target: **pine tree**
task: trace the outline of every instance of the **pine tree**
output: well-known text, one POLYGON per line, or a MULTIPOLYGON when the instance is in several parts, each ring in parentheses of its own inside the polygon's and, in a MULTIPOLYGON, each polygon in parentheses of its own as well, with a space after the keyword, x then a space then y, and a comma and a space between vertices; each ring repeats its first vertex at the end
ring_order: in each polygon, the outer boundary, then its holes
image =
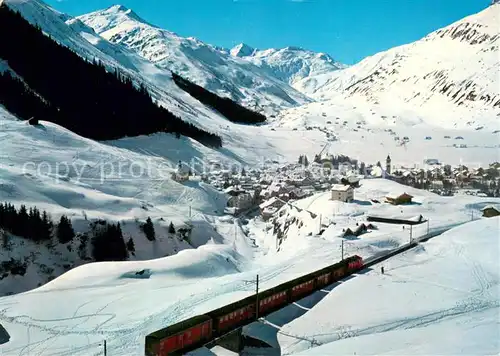
POLYGON ((57 237, 59 242, 63 244, 67 243, 71 241, 72 241, 75 236, 75 233, 72 226, 71 222, 67 217, 63 215, 61 218, 57 228, 57 237))
POLYGON ((174 226, 172 222, 171 222, 169 226, 168 232, 171 234, 175 234, 176 231, 174 226))
POLYGON ((46 211, 43 211, 42 216, 42 222, 40 234, 40 239, 43 240, 48 240, 52 237, 52 232, 53 224, 48 215, 46 211))
POLYGON ((135 251, 135 244, 131 236, 127 242, 127 250, 132 253, 136 252, 135 251))
POLYGON ((25 205, 21 205, 19 212, 17 214, 17 222, 15 228, 13 232, 16 235, 26 238, 32 238, 32 236, 30 236, 29 221, 29 217, 28 212, 25 205))
POLYGON ((91 241, 92 245, 92 255, 95 261, 123 261, 127 259, 128 255, 127 247, 122 234, 119 222, 117 225, 110 224, 106 224, 106 226, 98 231, 96 231, 94 236, 91 241))
POLYGON ((5 228, 4 224, 5 218, 5 207, 3 203, 0 203, 0 228, 5 228))

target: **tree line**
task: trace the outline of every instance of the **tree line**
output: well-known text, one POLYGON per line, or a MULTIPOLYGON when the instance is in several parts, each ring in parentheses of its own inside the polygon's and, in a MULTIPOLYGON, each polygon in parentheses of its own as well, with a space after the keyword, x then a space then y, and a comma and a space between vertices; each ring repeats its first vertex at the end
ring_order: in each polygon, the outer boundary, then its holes
POLYGON ((54 233, 60 243, 65 243, 69 242, 76 236, 72 226, 70 219, 63 215, 58 224, 54 224, 47 211, 41 211, 36 207, 31 207, 28 209, 25 205, 21 205, 19 209, 9 203, 0 203, 0 228, 13 234, 36 242, 48 241, 52 239, 54 233))
POLYGON ((230 121, 235 123, 250 124, 256 124, 266 122, 266 116, 260 113, 255 112, 238 104, 229 98, 223 98, 207 90, 200 86, 193 83, 177 74, 172 72, 172 78, 177 86, 204 104, 216 110, 230 121))
POLYGON ((40 27, 32 25, 17 12, 13 11, 4 4, 0 6, 0 32, 8 35, 2 36, 2 43, 0 47, 0 59, 6 60, 10 68, 23 79, 24 83, 8 74, 4 74, 0 80, 0 102, 21 119, 28 119, 34 116, 39 120, 51 121, 87 138, 98 140, 109 140, 161 132, 173 133, 178 137, 182 135, 190 137, 207 146, 218 148, 222 146, 221 136, 203 130, 179 118, 166 109, 157 105, 144 85, 137 86, 127 77, 117 70, 113 73, 108 72, 103 64, 96 60, 89 62, 68 48, 57 43, 43 33, 40 27))
MULTIPOLYGON (((60 244, 66 244, 73 241, 77 235, 73 228, 71 220, 66 215, 62 215, 58 223, 54 223, 49 214, 45 211, 41 211, 36 207, 27 208, 24 204, 17 208, 12 204, 8 203, 0 203, 0 229, 20 237, 39 243, 51 241, 55 236, 60 244)), ((97 262, 106 261, 124 261, 128 259, 130 253, 135 253, 135 244, 133 238, 130 236, 126 242, 123 235, 120 223, 110 223, 104 220, 98 220, 91 223, 91 232, 90 239, 92 260, 97 262)), ((156 235, 153 223, 149 216, 145 222, 140 226, 146 237, 150 241, 156 240, 156 235)), ((79 234, 80 240, 84 242, 80 249, 85 250, 90 235, 84 234, 79 234)), ((176 230, 172 222, 167 229, 170 234, 175 234, 176 230)), ((8 244, 4 233, 3 240, 4 248, 8 244)))

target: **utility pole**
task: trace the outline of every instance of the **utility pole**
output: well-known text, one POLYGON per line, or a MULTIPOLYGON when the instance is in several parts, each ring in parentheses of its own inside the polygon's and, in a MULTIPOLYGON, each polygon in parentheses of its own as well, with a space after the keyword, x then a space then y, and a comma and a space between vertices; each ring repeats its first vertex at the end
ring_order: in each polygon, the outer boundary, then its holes
POLYGON ((256 278, 256 318, 258 321, 259 315, 259 275, 257 275, 256 278))
POLYGON ((428 217, 427 224, 427 235, 429 235, 430 231, 429 223, 429 219, 428 217))
POLYGON ((319 217, 319 233, 321 233, 322 223, 322 214, 320 214, 319 217))
POLYGON ((410 225, 410 243, 412 243, 412 226, 414 225, 410 225))
POLYGON ((107 356, 107 343, 105 339, 103 342, 104 343, 99 345, 103 345, 104 355, 105 356, 107 356))

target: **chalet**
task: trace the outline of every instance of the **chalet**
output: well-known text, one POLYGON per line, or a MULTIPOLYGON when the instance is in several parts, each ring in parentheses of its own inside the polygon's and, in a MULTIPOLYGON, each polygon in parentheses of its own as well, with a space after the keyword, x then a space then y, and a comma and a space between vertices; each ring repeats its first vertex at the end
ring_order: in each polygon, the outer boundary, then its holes
POLYGON ((289 193, 290 199, 299 199, 303 198, 307 196, 307 193, 300 189, 301 188, 296 188, 289 193))
POLYGON ((344 233, 344 237, 349 236, 355 236, 357 237, 369 231, 369 230, 373 230, 377 228, 373 225, 371 224, 365 225, 367 224, 360 224, 353 230, 349 228, 346 229, 344 233))
POLYGON ((403 194, 393 194, 386 196, 386 202, 395 205, 409 204, 412 203, 412 198, 414 197, 406 193, 401 193, 403 194))
POLYGON ((172 179, 176 181, 177 182, 184 182, 188 180, 189 180, 190 170, 188 166, 183 165, 181 161, 179 161, 177 168, 172 174, 172 179))
POLYGON ((500 215, 500 207, 489 205, 491 206, 487 206, 482 209, 481 210, 483 214, 483 217, 488 217, 486 218, 498 216, 500 215))
POLYGON ((350 202, 354 200, 354 189, 351 185, 347 185, 333 184, 331 190, 331 194, 332 200, 335 200, 345 202, 350 202))
POLYGON ((252 206, 254 202, 254 198, 252 194, 248 192, 242 192, 238 194, 230 196, 227 203, 227 207, 231 208, 235 208, 237 211, 241 211, 247 209, 248 209, 252 206))

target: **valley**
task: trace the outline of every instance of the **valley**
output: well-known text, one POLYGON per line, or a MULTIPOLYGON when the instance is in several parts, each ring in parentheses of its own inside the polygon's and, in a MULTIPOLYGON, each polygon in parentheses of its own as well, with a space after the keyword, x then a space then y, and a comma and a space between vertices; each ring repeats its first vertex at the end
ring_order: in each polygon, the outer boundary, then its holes
MULTIPOLYGON (((19 11, 17 21, 35 29, 12 35, 0 55, 0 74, 5 84, 0 90, 0 202, 47 212, 52 236, 17 237, 10 228, 17 223, 0 219, 0 325, 9 337, 0 336, 1 355, 99 355, 106 341, 107 355, 143 355, 146 334, 252 295, 257 274, 263 291, 356 254, 367 259, 387 252, 431 231, 444 234, 384 263, 388 274, 380 275, 377 266, 331 286, 243 328, 243 334, 271 345, 267 350, 247 346, 241 355, 300 355, 334 353, 392 352, 385 346, 393 342, 403 353, 418 354, 419 337, 430 339, 426 352, 456 353, 458 349, 486 355, 499 349, 494 337, 498 307, 498 229, 500 209, 500 151, 499 2, 415 41, 371 56, 353 65, 342 64, 332 55, 293 46, 263 49, 241 43, 229 49, 161 28, 121 4, 72 17, 40 1, 0 0, 0 11, 19 11), (127 249, 119 259, 100 258, 96 241, 109 224, 119 224, 119 241, 107 250, 127 249), (55 53, 19 51, 15 38, 27 41, 41 34, 55 53), (57 239, 61 216, 69 218, 76 235, 65 243, 57 239), (371 222, 372 217, 426 220, 414 226, 371 222), (461 335, 455 343, 432 337, 440 332, 461 335), (393 206, 389 198, 409 194, 412 202, 393 206), (54 67, 54 53, 73 59, 54 67), (335 198, 344 188, 353 194, 354 199, 335 198), (39 62, 47 64, 53 72, 40 73, 39 62), (66 104, 71 95, 78 95, 69 110, 66 104), (359 234, 349 234, 373 223, 359 234)), ((219 346, 189 353, 195 355, 236 355, 219 346)), ((9 31, 6 20, 0 30, 9 31)))

